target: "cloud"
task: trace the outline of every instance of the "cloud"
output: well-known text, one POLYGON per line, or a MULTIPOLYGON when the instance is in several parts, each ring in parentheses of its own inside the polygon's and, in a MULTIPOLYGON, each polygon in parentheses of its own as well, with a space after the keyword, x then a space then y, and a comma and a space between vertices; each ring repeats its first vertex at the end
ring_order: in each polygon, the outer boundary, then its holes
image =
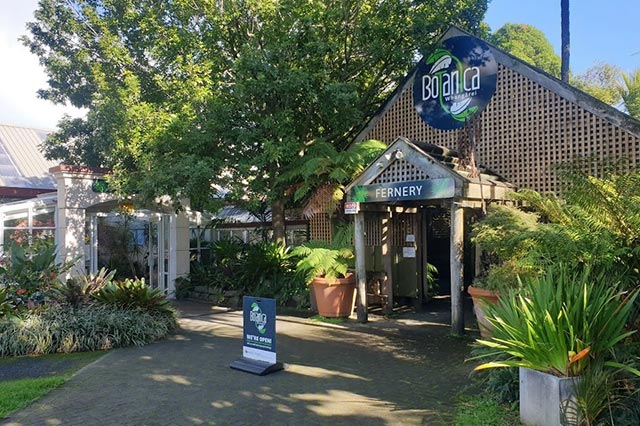
POLYGON ((17 2, 15 8, 5 8, 0 18, 0 57, 3 65, 0 69, 0 124, 11 124, 44 129, 54 129, 60 118, 66 113, 72 116, 83 116, 85 112, 76 108, 53 104, 37 97, 37 90, 48 87, 46 75, 37 58, 17 38, 26 33, 26 22, 32 20, 37 1, 17 2))

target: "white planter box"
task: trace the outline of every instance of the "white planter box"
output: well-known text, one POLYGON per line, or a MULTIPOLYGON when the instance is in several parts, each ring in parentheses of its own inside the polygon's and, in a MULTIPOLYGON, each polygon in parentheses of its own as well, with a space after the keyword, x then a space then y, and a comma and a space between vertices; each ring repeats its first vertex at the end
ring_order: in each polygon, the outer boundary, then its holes
POLYGON ((576 417, 575 412, 576 404, 574 388, 577 378, 562 378, 545 373, 525 368, 519 368, 520 407, 520 418, 523 424, 529 426, 549 426, 572 425, 576 423, 576 417))

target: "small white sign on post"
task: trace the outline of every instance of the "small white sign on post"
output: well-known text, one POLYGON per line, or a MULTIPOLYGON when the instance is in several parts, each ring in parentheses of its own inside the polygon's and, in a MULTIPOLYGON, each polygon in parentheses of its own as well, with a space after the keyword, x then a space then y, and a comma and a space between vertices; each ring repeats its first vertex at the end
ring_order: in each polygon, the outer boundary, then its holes
POLYGON ((360 203, 351 201, 347 201, 344 205, 344 214, 354 215, 358 213, 359 211, 360 203))
POLYGON ((416 249, 413 247, 403 247, 403 258, 415 258, 416 256, 416 249))

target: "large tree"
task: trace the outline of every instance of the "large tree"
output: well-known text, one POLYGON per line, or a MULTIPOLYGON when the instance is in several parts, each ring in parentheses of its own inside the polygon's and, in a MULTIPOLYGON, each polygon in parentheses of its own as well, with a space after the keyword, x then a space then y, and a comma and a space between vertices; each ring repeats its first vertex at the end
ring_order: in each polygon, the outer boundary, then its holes
POLYGON ((507 23, 491 35, 490 39, 492 43, 513 55, 531 64, 556 77, 560 76, 561 61, 559 56, 555 53, 551 44, 542 31, 530 25, 511 23, 507 23))
POLYGON ((576 76, 571 79, 573 85, 606 103, 623 109, 636 119, 640 119, 640 68, 630 72, 626 72, 615 66, 605 63, 599 63, 590 68, 584 73, 576 76))
MULTIPOLYGON (((43 98, 89 109, 86 118, 60 122, 60 130, 44 145, 48 157, 113 168, 113 186, 123 193, 136 193, 147 199, 160 194, 189 198, 196 208, 208 207, 218 187, 230 188, 236 199, 272 205, 274 224, 282 221, 288 183, 281 179, 298 157, 306 155, 312 145, 327 144, 343 147, 405 73, 413 66, 418 53, 452 22, 475 33, 486 10, 487 0, 440 0, 433 2, 401 0, 217 0, 41 0, 34 23, 29 24, 30 35, 23 39, 47 69, 50 86, 39 93, 43 98)), ((282 226, 275 233, 282 238, 282 226)))

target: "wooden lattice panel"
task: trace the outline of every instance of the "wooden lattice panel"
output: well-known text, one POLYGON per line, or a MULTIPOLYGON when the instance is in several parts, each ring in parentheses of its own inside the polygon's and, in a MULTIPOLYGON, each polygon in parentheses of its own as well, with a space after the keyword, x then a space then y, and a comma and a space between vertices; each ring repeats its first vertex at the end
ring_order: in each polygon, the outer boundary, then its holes
POLYGON ((310 217, 309 221, 309 225, 310 239, 313 240, 325 241, 329 242, 332 238, 332 230, 330 218, 327 213, 317 213, 310 217))
MULTIPOLYGON (((521 188, 529 188, 544 192, 559 192, 559 183, 554 170, 554 166, 577 158, 595 156, 600 159, 616 159, 627 157, 631 168, 640 167, 640 138, 571 102, 513 70, 499 64, 497 91, 481 116, 476 145, 477 161, 521 188)), ((467 130, 442 131, 429 127, 416 113, 413 104, 412 85, 408 85, 404 92, 378 121, 364 139, 378 139, 389 144, 400 136, 443 146, 455 150, 460 140, 465 138, 467 130)), ((599 170, 589 171, 598 177, 599 170)))
POLYGON ((406 240, 406 236, 410 234, 416 235, 417 231, 417 219, 419 215, 417 214, 400 213, 395 215, 392 221, 392 227, 391 236, 392 246, 400 247, 405 246, 406 240))
POLYGON ((370 247, 377 246, 381 246, 382 236, 382 217, 378 214, 373 213, 365 214, 365 245, 370 247))
POLYGON ((378 184, 394 182, 404 182, 429 179, 429 176, 424 171, 416 167, 403 159, 401 160, 397 160, 387 167, 372 183, 374 184, 378 184))

